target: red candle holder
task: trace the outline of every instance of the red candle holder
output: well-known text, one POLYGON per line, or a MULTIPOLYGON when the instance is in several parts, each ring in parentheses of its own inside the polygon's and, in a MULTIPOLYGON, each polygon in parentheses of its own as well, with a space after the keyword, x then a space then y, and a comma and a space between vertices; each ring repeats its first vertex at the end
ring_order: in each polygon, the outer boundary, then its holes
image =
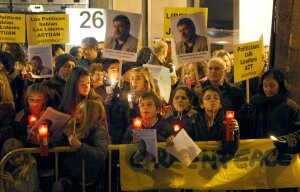
POLYGON ((48 156, 48 129, 47 125, 43 124, 41 125, 40 125, 38 130, 40 147, 40 153, 42 157, 47 156, 48 156))
POLYGON ((33 115, 29 115, 28 118, 29 125, 33 126, 33 124, 34 126, 37 121, 37 116, 33 115))
POLYGON ((234 141, 234 131, 230 130, 229 125, 231 121, 231 120, 235 118, 235 114, 234 111, 226 111, 226 141, 234 141))
POLYGON ((141 129, 142 127, 142 123, 141 118, 137 117, 135 118, 133 118, 133 125, 134 129, 141 129))

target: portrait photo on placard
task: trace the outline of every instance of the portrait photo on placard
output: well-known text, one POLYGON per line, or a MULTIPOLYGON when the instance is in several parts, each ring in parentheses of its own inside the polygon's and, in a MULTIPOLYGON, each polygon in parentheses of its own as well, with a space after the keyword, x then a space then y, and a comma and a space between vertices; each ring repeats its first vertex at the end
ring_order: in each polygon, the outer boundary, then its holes
POLYGON ((125 12, 111 10, 107 10, 107 22, 105 40, 104 47, 105 49, 109 49, 121 51, 130 52, 136 53, 137 51, 138 41, 140 29, 142 15, 140 14, 125 12))
POLYGON ((193 53, 198 52, 208 51, 207 33, 207 29, 205 21, 205 17, 204 14, 199 12, 200 13, 189 14, 171 18, 171 22, 172 30, 173 35, 176 46, 176 53, 177 55, 193 53))
POLYGON ((29 62, 27 62, 26 67, 26 71, 31 74, 31 77, 36 78, 42 78, 53 77, 54 73, 52 63, 52 50, 51 45, 29 45, 28 48, 28 58, 29 62))

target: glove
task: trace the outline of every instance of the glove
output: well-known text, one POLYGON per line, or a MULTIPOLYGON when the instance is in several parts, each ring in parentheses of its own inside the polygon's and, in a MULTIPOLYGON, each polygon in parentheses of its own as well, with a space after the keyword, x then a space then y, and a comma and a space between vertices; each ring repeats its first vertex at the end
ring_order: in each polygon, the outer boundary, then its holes
POLYGON ((285 153, 287 152, 287 148, 288 146, 287 142, 284 138, 278 137, 276 141, 275 139, 273 142, 274 145, 280 153, 285 153))
POLYGON ((246 103, 242 105, 239 110, 239 114, 241 114, 245 116, 249 116, 255 113, 255 109, 256 110, 254 105, 247 103, 246 103))

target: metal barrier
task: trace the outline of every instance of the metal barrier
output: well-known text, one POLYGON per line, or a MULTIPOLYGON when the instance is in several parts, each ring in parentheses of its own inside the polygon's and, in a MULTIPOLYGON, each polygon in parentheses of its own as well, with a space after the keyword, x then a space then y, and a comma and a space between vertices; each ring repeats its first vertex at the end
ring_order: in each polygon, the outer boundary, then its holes
POLYGON ((109 158, 108 156, 109 160, 109 181, 108 185, 110 186, 108 186, 109 192, 113 191, 112 190, 111 188, 112 186, 112 180, 111 182, 112 178, 111 172, 112 170, 111 171, 112 167, 112 151, 117 150, 119 150, 119 145, 109 145, 109 158))
MULTIPOLYGON (((40 148, 20 148, 22 149, 17 149, 10 152, 3 157, 0 163, 0 175, 4 173, 4 169, 7 162, 12 156, 19 154, 27 154, 27 155, 36 153, 40 153, 40 148)), ((76 149, 73 147, 65 146, 63 147, 56 147, 49 149, 49 153, 55 153, 55 179, 57 182, 58 178, 58 153, 65 152, 74 152, 76 149)), ((85 186, 85 163, 83 159, 82 161, 82 186, 84 186, 85 186)), ((4 186, 4 182, 1 176, 0 181, 0 191, 5 192, 4 186)), ((81 191, 85 192, 85 188, 83 187, 81 191)))

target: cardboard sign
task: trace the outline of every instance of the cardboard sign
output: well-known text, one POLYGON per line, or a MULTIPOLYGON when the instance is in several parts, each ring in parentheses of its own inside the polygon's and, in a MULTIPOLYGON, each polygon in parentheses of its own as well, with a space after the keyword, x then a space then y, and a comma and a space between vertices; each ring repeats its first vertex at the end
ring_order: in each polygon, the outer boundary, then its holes
POLYGON ((25 43, 25 15, 23 14, 2 13, 1 13, 0 14, 0 42, 19 43, 25 43))
POLYGON ((234 82, 238 82, 252 78, 261 75, 263 66, 262 54, 263 50, 263 41, 262 40, 243 44, 235 45, 234 48, 234 82))
POLYGON ((68 15, 66 14, 37 14, 39 15, 33 14, 35 15, 26 15, 27 33, 28 44, 31 45, 54 44, 64 44, 68 42, 69 40, 69 30, 68 15))
POLYGON ((92 37, 96 38, 98 42, 104 41, 106 29, 106 10, 104 9, 96 9, 88 8, 90 9, 72 8, 68 8, 67 7, 66 12, 69 16, 70 41, 71 44, 76 45, 80 45, 83 38, 88 37, 92 37))

